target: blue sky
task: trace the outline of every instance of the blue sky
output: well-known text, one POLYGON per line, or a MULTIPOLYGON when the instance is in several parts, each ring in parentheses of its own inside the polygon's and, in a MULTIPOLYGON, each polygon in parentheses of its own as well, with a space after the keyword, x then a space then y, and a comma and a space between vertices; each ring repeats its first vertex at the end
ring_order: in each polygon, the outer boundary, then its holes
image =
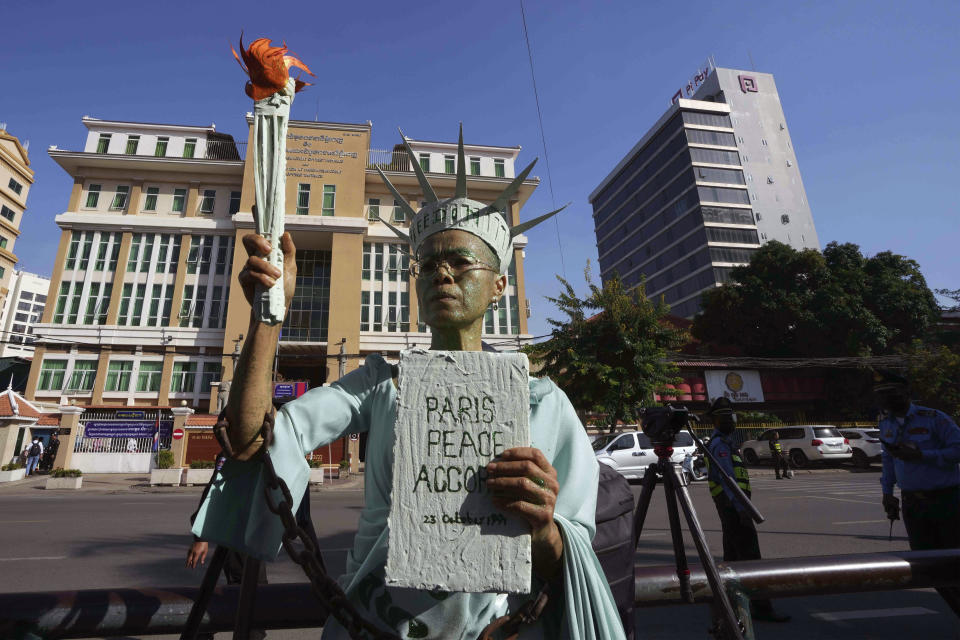
MULTIPOLYGON (((559 290, 554 275, 563 272, 582 291, 584 265, 597 260, 588 194, 667 107, 671 96, 710 54, 723 66, 756 70, 774 73, 820 240, 859 243, 867 255, 888 249, 918 260, 930 287, 960 288, 960 228, 957 203, 960 85, 957 81, 959 2, 873 2, 749 3, 620 1, 599 3, 528 0, 524 3, 532 44, 556 201, 573 203, 559 218, 559 233, 551 222, 529 233, 526 269, 534 335, 547 332, 546 318, 557 313, 543 297, 559 290)), ((397 140, 397 125, 413 138, 453 140, 462 119, 467 142, 522 146, 521 164, 541 155, 535 172, 544 180, 521 214, 526 219, 552 208, 517 2, 370 2, 359 3, 35 2, 5 6, 3 43, 0 49, 0 118, 14 135, 29 141, 36 181, 15 250, 25 270, 49 275, 60 233, 53 219, 66 208, 71 180, 46 154, 47 146, 80 149, 85 133, 80 117, 208 125, 245 140, 243 114, 251 108, 243 90, 244 77, 227 49, 243 29, 248 40, 262 36, 284 40, 317 74, 316 84, 296 98, 293 118, 374 123, 372 148, 390 148, 397 140)))

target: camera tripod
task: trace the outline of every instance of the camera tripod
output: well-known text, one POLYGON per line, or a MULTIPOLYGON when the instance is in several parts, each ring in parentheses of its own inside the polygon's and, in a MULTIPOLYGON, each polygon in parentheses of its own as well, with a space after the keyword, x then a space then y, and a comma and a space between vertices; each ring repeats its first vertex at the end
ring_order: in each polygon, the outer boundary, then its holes
MULTIPOLYGON (((638 543, 652 497, 658 482, 662 481, 665 491, 668 516, 681 597, 686 603, 695 603, 690 581, 690 575, 679 518, 678 503, 682 509, 713 595, 711 605, 714 621, 710 632, 719 640, 742 640, 746 637, 752 638, 752 622, 748 614, 743 616, 743 622, 739 619, 725 589, 716 564, 711 554, 686 486, 681 480, 671 460, 675 432, 666 440, 653 443, 657 461, 649 466, 642 479, 642 488, 635 514, 634 547, 638 543)), ((760 523, 765 519, 754 507, 729 475, 722 469, 709 451, 687 425, 687 429, 699 449, 720 473, 722 482, 734 491, 746 506, 755 522, 760 523)))

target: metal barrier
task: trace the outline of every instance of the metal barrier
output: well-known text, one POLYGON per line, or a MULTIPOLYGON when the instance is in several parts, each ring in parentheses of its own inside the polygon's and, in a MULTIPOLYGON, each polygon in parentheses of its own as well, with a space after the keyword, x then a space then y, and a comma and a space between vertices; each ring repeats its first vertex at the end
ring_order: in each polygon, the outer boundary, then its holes
MULTIPOLYGON (((788 558, 719 564, 726 587, 744 596, 776 598, 951 586, 960 586, 960 549, 950 550, 788 558)), ((27 630, 46 639, 172 634, 181 632, 199 588, 171 588, 167 589, 124 589, 0 594, 0 638, 19 637, 27 630)), ((272 584, 259 587, 252 626, 267 629, 320 627, 326 618, 306 584, 272 584)), ((636 604, 642 608, 681 604, 675 566, 636 567, 636 604)), ((221 632, 233 629, 240 587, 218 587, 212 599, 201 630, 221 632)), ((691 585, 696 602, 708 602, 711 596, 706 577, 699 565, 691 564, 691 585)))

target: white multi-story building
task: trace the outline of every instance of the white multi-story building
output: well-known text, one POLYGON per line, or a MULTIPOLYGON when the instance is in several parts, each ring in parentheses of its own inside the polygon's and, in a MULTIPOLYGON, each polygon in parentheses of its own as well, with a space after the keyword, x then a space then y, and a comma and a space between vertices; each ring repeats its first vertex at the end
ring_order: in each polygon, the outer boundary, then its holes
POLYGON ((32 360, 34 350, 33 325, 40 322, 46 302, 50 279, 36 274, 22 271, 14 271, 10 280, 9 291, 3 302, 3 307, 0 313, 0 332, 1 339, 0 357, 20 357, 32 360))

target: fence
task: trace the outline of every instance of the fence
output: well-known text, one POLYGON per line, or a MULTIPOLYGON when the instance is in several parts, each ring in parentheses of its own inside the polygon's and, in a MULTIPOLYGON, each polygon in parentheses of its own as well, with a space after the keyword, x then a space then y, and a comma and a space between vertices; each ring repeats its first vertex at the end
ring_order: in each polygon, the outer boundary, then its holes
POLYGON ((382 170, 387 171, 412 171, 410 164, 409 157, 405 151, 385 150, 370 150, 368 157, 368 164, 367 168, 373 168, 378 167, 382 170))

